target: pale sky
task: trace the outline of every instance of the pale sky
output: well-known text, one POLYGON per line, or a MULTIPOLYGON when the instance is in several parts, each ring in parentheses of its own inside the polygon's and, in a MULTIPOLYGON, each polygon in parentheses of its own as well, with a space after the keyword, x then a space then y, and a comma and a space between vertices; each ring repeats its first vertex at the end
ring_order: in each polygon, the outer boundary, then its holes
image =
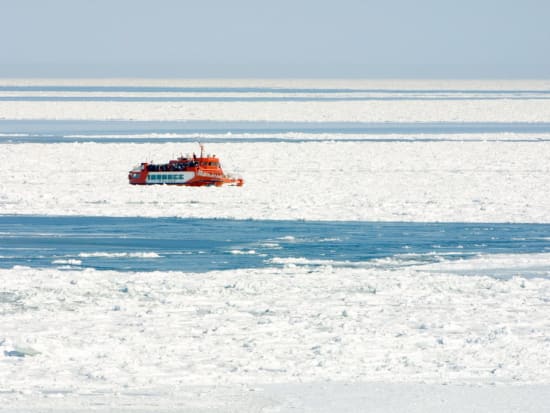
POLYGON ((257 1, 247 0, 153 0, 0 0, 0 76, 14 77, 85 76, 178 77, 323 77, 550 78, 550 0, 416 0, 364 0, 304 1, 295 0, 257 1))

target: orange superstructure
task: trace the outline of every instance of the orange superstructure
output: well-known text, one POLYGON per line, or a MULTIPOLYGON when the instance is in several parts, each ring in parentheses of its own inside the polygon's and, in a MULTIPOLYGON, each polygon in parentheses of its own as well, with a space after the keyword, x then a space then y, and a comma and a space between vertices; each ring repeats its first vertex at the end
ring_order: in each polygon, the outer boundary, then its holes
POLYGON ((214 155, 204 155, 204 147, 200 144, 201 150, 200 156, 181 156, 175 160, 171 160, 167 163, 161 164, 149 163, 145 162, 133 168, 128 175, 129 183, 135 185, 148 185, 161 184, 174 185, 197 186, 219 186, 226 184, 242 186, 244 182, 242 178, 235 178, 224 173, 220 164, 220 160, 214 155))

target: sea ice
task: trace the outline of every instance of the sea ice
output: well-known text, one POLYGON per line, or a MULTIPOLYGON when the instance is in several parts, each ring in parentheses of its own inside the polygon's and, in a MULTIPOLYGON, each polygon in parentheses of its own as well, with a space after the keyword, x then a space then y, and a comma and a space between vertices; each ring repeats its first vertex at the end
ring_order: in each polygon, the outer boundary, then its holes
MULTIPOLYGON (((352 382, 413 382, 467 384, 542 384, 550 382, 550 344, 547 339, 550 285, 549 278, 522 278, 525 266, 547 260, 549 254, 495 258, 516 267, 516 276, 501 279, 484 275, 454 275, 452 265, 461 266, 461 262, 449 263, 439 271, 422 265, 399 268, 349 268, 296 266, 211 272, 199 274, 170 272, 131 273, 20 268, 0 270, 0 280, 4 292, 17 294, 15 300, 0 300, 0 323, 3 343, 0 354, 0 381, 4 387, 0 399, 24 392, 43 394, 46 390, 69 389, 74 392, 118 392, 163 389, 174 394, 188 385, 232 385, 331 381, 352 382), (32 357, 13 357, 11 351, 33 349, 32 357)), ((481 266, 493 267, 488 256, 481 266)))
POLYGON ((178 152, 193 150, 189 145, 167 143, 124 144, 120 143, 0 144, 0 207, 3 214, 142 216, 217 217, 244 219, 296 219, 319 220, 506 222, 550 222, 550 179, 550 146, 545 142, 380 142, 218 143, 209 145, 208 150, 219 154, 225 171, 241 175, 245 181, 244 187, 200 188, 165 186, 130 186, 126 175, 135 163, 153 159, 157 162, 170 159, 178 152))

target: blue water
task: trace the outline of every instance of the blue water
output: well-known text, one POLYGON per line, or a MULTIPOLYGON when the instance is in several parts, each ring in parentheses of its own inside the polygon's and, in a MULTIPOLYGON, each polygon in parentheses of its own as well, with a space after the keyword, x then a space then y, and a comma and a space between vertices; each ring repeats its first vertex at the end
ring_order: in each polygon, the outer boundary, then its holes
POLYGON ((10 268, 14 266, 92 268, 104 270, 133 271, 173 270, 198 272, 244 268, 257 268, 282 265, 280 259, 291 258, 305 258, 312 265, 321 265, 327 260, 343 267, 369 263, 378 258, 393 258, 401 264, 470 258, 480 254, 513 253, 537 253, 550 251, 550 224, 482 224, 460 223, 407 223, 262 221, 214 219, 83 217, 0 216, 0 268, 10 268), (68 260, 82 261, 77 263, 68 260))
POLYGON ((522 96, 481 96, 469 97, 447 96, 443 97, 429 96, 382 96, 378 97, 360 96, 343 97, 339 96, 311 96, 307 97, 301 96, 240 96, 236 97, 196 96, 158 96, 154 97, 146 96, 34 96, 0 96, 0 101, 24 101, 47 102, 49 101, 58 102, 66 101, 71 102, 85 101, 104 102, 282 102, 293 101, 300 102, 323 101, 398 101, 421 100, 431 101, 438 100, 498 100, 502 99, 511 100, 550 100, 550 95, 544 95, 542 96, 531 96, 527 98, 522 96))
POLYGON ((310 101, 391 101, 414 100, 497 100, 501 99, 514 100, 545 100, 550 99, 550 90, 494 90, 416 89, 412 90, 404 89, 334 88, 280 88, 258 87, 189 87, 167 86, 70 86, 54 85, 50 86, 28 85, 18 85, 8 86, 0 86, 0 92, 25 92, 26 96, 0 96, 0 101, 99 101, 132 102, 138 101, 147 102, 230 102, 245 101, 249 102, 310 101), (85 96, 91 93, 117 93, 121 92, 138 93, 208 93, 203 96, 85 96), (73 93, 72 96, 43 96, 42 93, 60 93, 67 92, 73 93), (237 96, 223 96, 224 93, 233 93, 237 96), (377 94, 373 96, 364 96, 368 94, 377 94), (74 95, 81 92, 82 96, 74 95), (344 93, 349 96, 337 95, 344 93), (33 96, 32 92, 38 93, 33 96))
POLYGON ((287 94, 298 93, 320 93, 324 94, 337 93, 387 93, 410 94, 428 93, 435 94, 501 94, 505 95, 546 94, 550 94, 550 90, 532 89, 484 89, 480 90, 476 89, 385 89, 363 88, 301 88, 267 87, 221 87, 217 86, 213 87, 177 86, 129 86, 125 85, 117 86, 94 86, 72 85, 0 85, 0 92, 5 91, 12 92, 16 91, 23 92, 139 92, 146 93, 177 92, 200 93, 283 93, 287 94))
MULTIPOLYGON (((317 140, 326 140, 326 134, 342 134, 345 138, 331 137, 331 141, 405 141, 443 141, 451 139, 447 134, 514 133, 529 133, 532 137, 521 141, 548 142, 547 138, 537 136, 543 133, 550 133, 550 122, 529 123, 525 122, 429 122, 402 123, 398 122, 306 122, 216 121, 97 121, 75 120, 0 120, 0 143, 15 143, 110 142, 179 142, 196 141, 197 137, 147 137, 136 139, 135 135, 148 134, 208 134, 214 137, 201 137, 202 142, 299 142, 305 139, 283 137, 279 135, 293 132, 325 135, 317 140), (404 135, 399 138, 386 138, 390 134, 404 135), (261 134, 266 136, 246 136, 246 134, 261 134), (366 133, 370 136, 353 136, 366 133)), ((307 142, 316 140, 308 136, 307 142)), ((504 135, 505 141, 512 141, 504 135)))

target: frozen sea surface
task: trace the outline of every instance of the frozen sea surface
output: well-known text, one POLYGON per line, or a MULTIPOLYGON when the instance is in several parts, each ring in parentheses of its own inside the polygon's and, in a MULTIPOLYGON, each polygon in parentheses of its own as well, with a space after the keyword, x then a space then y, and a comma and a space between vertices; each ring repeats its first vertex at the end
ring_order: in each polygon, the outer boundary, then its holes
POLYGON ((548 250, 550 214, 550 82, 541 81, 256 80, 0 79, 0 411, 365 411, 505 411, 542 412, 548 405, 550 374, 550 254, 548 250), (243 188, 131 187, 126 180, 129 168, 142 161, 165 161, 181 153, 197 151, 199 139, 221 158, 226 171, 244 176, 243 188))
POLYGON ((337 220, 355 221, 550 222, 549 174, 550 156, 550 87, 547 81, 451 81, 275 80, 12 80, 0 80, 0 207, 5 214, 139 216, 171 216, 204 218, 337 220), (129 188, 126 172, 134 165, 145 160, 165 161, 178 154, 196 152, 198 140, 207 143, 207 150, 220 156, 226 170, 244 176, 244 188, 215 191, 174 188, 129 188))
POLYGON ((145 120, 180 121, 201 120, 232 121, 237 120, 280 122, 440 122, 547 122, 550 114, 549 86, 546 81, 488 82, 403 81, 258 80, 236 81, 227 80, 197 81, 168 80, 160 81, 105 80, 101 83, 91 81, 32 81, 15 79, 0 81, 0 119, 145 120))
POLYGON ((318 141, 278 142, 240 142, 208 143, 206 150, 220 157, 225 171, 244 177, 244 187, 198 188, 166 186, 133 186, 128 184, 128 171, 139 162, 150 161, 162 162, 197 150, 199 145, 188 143, 127 142, 123 143, 46 143, 0 144, 0 208, 4 214, 63 215, 81 215, 206 218, 349 221, 486 222, 550 222, 550 146, 548 141, 469 141, 465 140, 419 141, 413 139, 406 142, 355 141, 347 142, 318 141))
MULTIPOLYGON (((195 273, 159 271, 131 272, 19 267, 0 270, 0 382, 3 390, 0 400, 3 406, 19 403, 34 406, 54 397, 80 405, 88 400, 119 404, 134 394, 160 399, 171 407, 190 386, 208 386, 206 393, 215 394, 214 386, 257 388, 269 383, 318 383, 326 381, 348 383, 424 383, 469 386, 547 385, 550 381, 548 326, 550 282, 548 275, 549 254, 512 254, 477 258, 464 276, 465 261, 368 268, 349 268, 289 263, 281 267, 256 268, 195 273), (546 267, 547 277, 529 277, 531 267, 546 267)), ((194 388, 186 406, 196 403, 214 407, 224 399, 201 400, 194 388)), ((538 394, 536 400, 544 400, 544 392, 538 394)))

